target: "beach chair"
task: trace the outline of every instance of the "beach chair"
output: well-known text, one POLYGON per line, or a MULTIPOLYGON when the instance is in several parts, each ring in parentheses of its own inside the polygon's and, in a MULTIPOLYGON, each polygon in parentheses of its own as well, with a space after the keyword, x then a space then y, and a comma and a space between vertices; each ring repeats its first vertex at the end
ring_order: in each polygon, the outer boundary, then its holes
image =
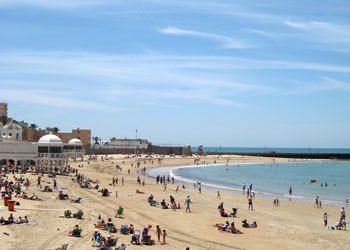
POLYGON ((235 217, 236 217, 236 216, 238 209, 239 208, 232 208, 233 211, 230 215, 230 216, 235 217))
POLYGON ((82 198, 80 197, 76 199, 72 199, 72 201, 70 202, 75 203, 80 203, 80 202, 82 198))
POLYGON ((115 217, 120 218, 122 218, 124 208, 123 207, 119 207, 117 211, 117 213, 115 217))

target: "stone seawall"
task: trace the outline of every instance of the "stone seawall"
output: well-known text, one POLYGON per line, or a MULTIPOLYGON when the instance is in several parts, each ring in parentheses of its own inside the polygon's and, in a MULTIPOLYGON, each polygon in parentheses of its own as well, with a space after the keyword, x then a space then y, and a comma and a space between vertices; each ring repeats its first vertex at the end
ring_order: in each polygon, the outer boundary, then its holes
MULTIPOLYGON (((155 154, 168 155, 170 154, 181 155, 185 154, 186 148, 182 147, 175 147, 159 146, 149 145, 147 149, 137 149, 137 153, 150 154, 154 153, 155 154)), ((115 149, 93 148, 89 148, 87 149, 86 150, 86 154, 89 155, 93 154, 97 155, 106 154, 135 154, 135 149, 115 149)))
POLYGON ((233 155, 252 156, 268 157, 285 158, 306 159, 324 159, 345 160, 350 160, 350 154, 329 153, 276 153, 278 152, 274 153, 273 152, 269 153, 247 153, 233 152, 229 153, 225 152, 225 153, 210 152, 206 152, 207 155, 218 155, 216 154, 226 155, 235 154, 233 155))

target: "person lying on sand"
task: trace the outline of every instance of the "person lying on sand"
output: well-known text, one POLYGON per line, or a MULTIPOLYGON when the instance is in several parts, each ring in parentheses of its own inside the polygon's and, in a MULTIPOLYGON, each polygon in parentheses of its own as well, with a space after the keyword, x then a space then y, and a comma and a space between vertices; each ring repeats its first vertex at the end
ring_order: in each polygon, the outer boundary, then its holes
POLYGON ((39 201, 43 200, 34 193, 28 198, 31 200, 41 200, 39 201))
POLYGON ((246 219, 244 220, 242 220, 242 227, 247 228, 256 228, 257 226, 257 225, 256 221, 251 222, 253 223, 248 223, 246 219))
POLYGON ((42 191, 45 192, 52 192, 53 191, 52 188, 47 185, 46 185, 42 191))
POLYGON ((140 191, 137 189, 136 192, 138 194, 146 194, 144 192, 140 191))
POLYGON ((221 223, 218 223, 214 226, 217 227, 219 231, 226 231, 229 227, 230 225, 228 221, 227 220, 225 225, 221 223))

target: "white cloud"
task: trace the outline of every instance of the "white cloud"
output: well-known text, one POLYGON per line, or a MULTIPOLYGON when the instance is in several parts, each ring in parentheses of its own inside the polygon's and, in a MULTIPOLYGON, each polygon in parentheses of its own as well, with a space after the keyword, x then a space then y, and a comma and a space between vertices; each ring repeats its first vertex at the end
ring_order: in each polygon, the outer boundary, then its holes
MULTIPOLYGON (((95 110, 115 110, 114 105, 123 110, 128 109, 136 102, 141 103, 164 103, 164 100, 181 100, 201 103, 205 103, 242 109, 251 109, 250 105, 241 101, 243 97, 283 93, 285 87, 277 84, 267 85, 262 82, 258 84, 247 83, 236 78, 235 73, 245 69, 249 75, 249 70, 272 70, 297 70, 342 73, 350 73, 350 67, 345 66, 300 62, 250 59, 241 57, 207 56, 179 56, 152 54, 130 55, 113 55, 81 52, 77 53, 53 51, 7 52, 0 53, 0 80, 3 84, 1 90, 2 96, 16 96, 18 101, 60 107, 76 107, 80 109, 95 110), (15 95, 15 89, 21 90, 15 95)), ((337 83, 338 89, 342 86, 348 86, 337 83)), ((304 83, 305 87, 312 84, 304 83)))
POLYGON ((30 6, 46 8, 70 8, 85 7, 103 5, 109 3, 111 3, 111 1, 105 0, 0 0, 0 7, 23 6, 30 6))
POLYGON ((327 22, 319 22, 315 21, 303 22, 295 22, 288 20, 283 23, 292 28, 305 32, 306 34, 305 38, 313 40, 320 42, 331 43, 350 43, 350 25, 344 25, 334 24, 327 22))
POLYGON ((161 33, 165 34, 183 36, 190 36, 199 37, 215 41, 221 43, 224 48, 236 49, 249 48, 253 47, 251 43, 241 40, 226 36, 219 35, 211 33, 208 33, 190 30, 175 28, 177 27, 168 27, 160 30, 161 33))
POLYGON ((47 91, 39 89, 8 89, 2 88, 4 89, 0 89, 1 97, 4 101, 12 102, 15 95, 16 99, 16 102, 20 103, 35 104, 39 104, 44 106, 48 106, 60 108, 81 110, 102 111, 100 112, 109 111, 117 111, 117 108, 96 102, 93 101, 81 100, 76 99, 76 97, 69 95, 69 91, 65 93, 61 91, 61 93, 56 91, 47 91))

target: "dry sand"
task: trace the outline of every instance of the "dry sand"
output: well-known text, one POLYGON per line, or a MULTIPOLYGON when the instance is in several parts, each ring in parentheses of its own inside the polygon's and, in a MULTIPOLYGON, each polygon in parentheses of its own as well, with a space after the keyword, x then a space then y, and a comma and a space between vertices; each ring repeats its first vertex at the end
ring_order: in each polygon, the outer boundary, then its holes
MULTIPOLYGON (((326 230, 323 225, 323 213, 327 211, 329 224, 334 225, 340 216, 340 208, 325 206, 320 209, 315 208, 313 204, 283 201, 279 207, 272 206, 272 199, 258 198, 254 199, 254 211, 249 211, 246 197, 238 194, 221 193, 221 200, 217 198, 216 191, 203 190, 201 195, 190 185, 176 193, 176 184, 169 184, 166 191, 152 179, 139 175, 147 181, 145 186, 139 186, 136 181, 137 177, 135 159, 125 159, 120 155, 114 155, 112 159, 101 161, 100 156, 98 161, 70 163, 74 167, 84 163, 84 168, 79 168, 79 172, 88 177, 100 180, 100 187, 107 187, 112 193, 110 197, 103 197, 94 189, 82 189, 77 184, 72 182, 72 176, 57 176, 58 186, 68 187, 64 192, 69 194, 73 198, 82 197, 81 204, 75 204, 68 201, 56 200, 57 191, 50 193, 40 192, 36 185, 37 175, 27 174, 32 182, 27 193, 36 192, 44 201, 35 201, 15 199, 22 204, 16 207, 13 217, 28 215, 29 220, 37 225, 20 225, 0 226, 0 249, 33 250, 55 249, 65 243, 69 244, 68 250, 96 249, 92 244, 92 236, 95 229, 94 225, 99 215, 106 219, 111 217, 119 229, 121 224, 134 224, 136 229, 142 230, 145 225, 152 224, 152 228, 150 232, 152 239, 156 240, 155 227, 160 224, 161 229, 166 229, 168 234, 166 245, 160 245, 157 241, 155 246, 134 246, 130 244, 131 235, 111 234, 119 237, 118 244, 125 243, 128 249, 184 249, 188 247, 192 249, 350 249, 350 236, 349 231, 337 230, 326 230), (158 207, 150 207, 146 200, 151 193, 158 202, 164 199, 169 203, 169 196, 173 195, 177 202, 181 203, 181 209, 176 211, 162 209, 158 207), (213 226, 217 223, 223 223, 227 220, 236 222, 236 226, 245 234, 239 235, 220 232, 213 226), (238 207, 238 214, 237 218, 223 218, 219 216, 217 205, 223 201, 227 212, 233 207, 238 207), (62 218, 58 218, 67 208, 75 212, 81 209, 84 213, 84 220, 62 218), (82 238, 68 237, 68 232, 77 224, 82 227, 82 238), (241 219, 246 219, 250 222, 255 220, 259 226, 255 229, 246 229, 241 227, 241 219), (183 205, 188 194, 194 204, 191 205, 192 213, 186 213, 183 205), (124 207, 124 219, 114 217, 114 213, 119 206, 124 207), (119 177, 119 184, 115 186, 109 185, 112 181, 112 176, 119 177), (122 172, 116 169, 116 163, 122 166, 122 172), (136 189, 142 190, 146 194, 136 194, 136 189), (121 177, 125 177, 125 185, 121 184, 121 177), (119 192, 119 197, 115 198, 115 191, 119 192), (131 168, 131 174, 126 173, 131 168), (9 235, 2 234, 7 231, 9 235), (132 162, 135 167, 130 167, 132 162)), ((218 160, 216 156, 202 157, 200 161, 213 162, 226 162, 226 157, 230 157, 231 162, 246 162, 273 161, 269 158, 226 156, 218 160)), ((193 164, 195 158, 165 157, 161 165, 193 164)), ((0 216, 8 217, 10 213, 4 207, 0 205, 0 216)), ((159 166, 155 157, 154 164, 141 162, 141 167, 150 167, 159 166)), ((45 175, 43 185, 48 181, 52 187, 52 180, 45 175)), ((105 236, 109 233, 99 230, 105 236)), ((13 178, 11 173, 9 179, 13 178)))

